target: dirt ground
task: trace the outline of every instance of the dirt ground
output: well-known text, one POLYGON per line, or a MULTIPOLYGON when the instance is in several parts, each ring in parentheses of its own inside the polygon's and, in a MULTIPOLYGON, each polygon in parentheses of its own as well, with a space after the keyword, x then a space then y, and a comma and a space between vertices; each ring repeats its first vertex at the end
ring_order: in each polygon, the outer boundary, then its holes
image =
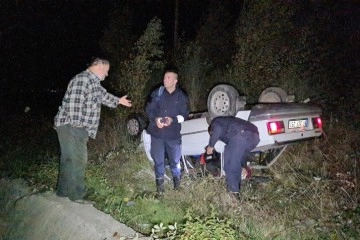
POLYGON ((152 239, 149 237, 145 237, 123 224, 117 221, 109 215, 98 210, 90 204, 81 204, 75 203, 66 198, 62 198, 55 195, 54 192, 36 193, 32 193, 23 181, 19 179, 10 181, 2 178, 0 182, 0 239, 13 240, 25 239, 30 240, 48 239, 55 240, 76 239, 97 240, 114 239, 118 240, 135 239, 152 239))

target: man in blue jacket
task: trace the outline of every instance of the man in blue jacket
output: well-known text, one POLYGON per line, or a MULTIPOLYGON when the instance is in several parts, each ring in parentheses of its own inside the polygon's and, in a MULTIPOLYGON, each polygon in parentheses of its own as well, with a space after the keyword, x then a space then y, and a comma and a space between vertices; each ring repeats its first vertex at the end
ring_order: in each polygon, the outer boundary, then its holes
POLYGON ((176 69, 166 69, 164 75, 163 82, 163 86, 153 91, 149 100, 145 108, 149 121, 148 132, 151 136, 151 156, 154 161, 154 165, 157 191, 158 195, 162 195, 164 191, 165 159, 165 153, 168 158, 173 179, 174 189, 178 189, 180 185, 180 178, 181 170, 180 166, 181 152, 181 136, 180 132, 181 128, 181 123, 189 116, 189 107, 187 95, 177 86, 178 78, 178 74, 176 69))
POLYGON ((259 137, 259 133, 257 128, 254 124, 242 119, 234 117, 216 117, 211 123, 209 127, 209 132, 210 136, 209 143, 206 149, 206 154, 212 154, 214 150, 214 145, 220 140, 226 144, 224 152, 224 169, 226 177, 227 188, 229 192, 238 195, 240 190, 242 169, 247 166, 247 155, 256 147, 260 140, 259 137))

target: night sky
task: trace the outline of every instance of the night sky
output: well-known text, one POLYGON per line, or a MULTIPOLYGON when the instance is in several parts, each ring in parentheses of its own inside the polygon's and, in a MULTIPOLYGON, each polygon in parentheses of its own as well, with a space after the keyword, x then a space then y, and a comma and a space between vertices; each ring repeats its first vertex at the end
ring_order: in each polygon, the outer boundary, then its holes
MULTIPOLYGON (((121 1, 102 0, 98 1, 84 1, 80 0, 70 1, 38 1, 27 1, 9 1, 9 3, 1 3, 1 21, 4 29, 1 33, 1 44, 4 51, 2 61, 6 59, 15 64, 5 74, 12 79, 23 79, 22 84, 25 88, 29 87, 28 82, 34 83, 39 80, 49 86, 56 85, 60 79, 68 80, 85 66, 92 56, 100 55, 99 42, 104 30, 107 26, 111 10, 122 4, 121 1)), ((150 19, 158 15, 163 21, 164 29, 167 33, 172 34, 173 16, 173 1, 149 0, 133 0, 133 11, 136 15, 137 27, 133 32, 142 33, 150 19)), ((187 34, 193 34, 200 18, 206 8, 200 0, 197 4, 187 4, 188 9, 181 26, 187 26, 187 34)), ((172 37, 168 34, 167 38, 172 37)))
MULTIPOLYGON (((104 0, 92 1, 86 0, 62 1, 47 1, 43 0, 25 1, 1 1, 0 10, 1 30, 0 34, 2 75, 1 82, 1 96, 7 100, 13 97, 17 98, 15 102, 20 101, 20 98, 34 98, 35 92, 40 92, 49 89, 64 89, 71 78, 80 71, 84 70, 92 57, 103 55, 99 46, 99 41, 103 35, 104 29, 108 26, 110 11, 124 4, 122 0, 104 0)), ((133 0, 129 2, 136 21, 136 28, 133 29, 134 33, 140 35, 146 27, 147 23, 156 16, 162 19, 165 34, 165 44, 172 44, 174 9, 174 1, 160 0, 133 0)), ((194 34, 205 11, 208 1, 198 1, 182 0, 182 12, 180 16, 180 31, 190 38, 194 34)))
POLYGON ((52 88, 57 88, 63 81, 67 81, 78 71, 84 68, 90 57, 97 54, 99 50, 98 43, 102 29, 106 26, 108 13, 111 8, 112 3, 108 1, 101 1, 105 3, 101 4, 90 1, 32 1, 32 4, 19 1, 9 1, 6 3, 2 3, 1 10, 4 14, 1 14, 2 22, 5 25, 1 34, 1 45, 3 51, 2 64, 5 64, 5 83, 12 88, 6 91, 14 91, 21 90, 25 91, 52 88))

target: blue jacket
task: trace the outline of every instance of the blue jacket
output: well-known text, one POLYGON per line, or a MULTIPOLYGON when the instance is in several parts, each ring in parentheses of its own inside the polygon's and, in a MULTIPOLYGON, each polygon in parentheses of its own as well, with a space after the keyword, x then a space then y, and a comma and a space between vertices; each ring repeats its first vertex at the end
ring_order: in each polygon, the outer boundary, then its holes
POLYGON ((147 103, 145 110, 147 115, 149 119, 149 125, 147 129, 148 133, 154 137, 166 140, 169 140, 181 138, 181 125, 182 124, 178 123, 177 116, 180 115, 185 119, 187 119, 189 114, 189 104, 187 95, 177 86, 175 90, 171 95, 164 87, 160 87, 152 92, 150 99, 147 103), (171 125, 160 129, 156 125, 155 119, 159 117, 166 117, 170 117, 174 120, 171 125))
POLYGON ((259 134, 257 127, 253 124, 248 121, 239 118, 233 117, 218 117, 212 120, 210 127, 211 133, 211 134, 209 142, 209 147, 214 147, 214 146, 218 140, 222 141, 226 144, 228 144, 231 138, 240 133, 244 131, 250 131, 254 133, 259 134))

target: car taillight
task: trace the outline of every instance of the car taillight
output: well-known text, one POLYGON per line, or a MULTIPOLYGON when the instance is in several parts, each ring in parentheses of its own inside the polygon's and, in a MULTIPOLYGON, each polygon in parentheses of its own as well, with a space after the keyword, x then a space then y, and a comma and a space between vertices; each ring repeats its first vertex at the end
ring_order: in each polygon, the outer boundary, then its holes
POLYGON ((320 117, 315 117, 317 118, 312 118, 312 121, 314 129, 321 129, 322 127, 322 121, 320 117))
POLYGON ((283 121, 276 121, 272 122, 267 122, 267 124, 268 134, 271 135, 282 133, 286 132, 285 131, 284 125, 283 121))

